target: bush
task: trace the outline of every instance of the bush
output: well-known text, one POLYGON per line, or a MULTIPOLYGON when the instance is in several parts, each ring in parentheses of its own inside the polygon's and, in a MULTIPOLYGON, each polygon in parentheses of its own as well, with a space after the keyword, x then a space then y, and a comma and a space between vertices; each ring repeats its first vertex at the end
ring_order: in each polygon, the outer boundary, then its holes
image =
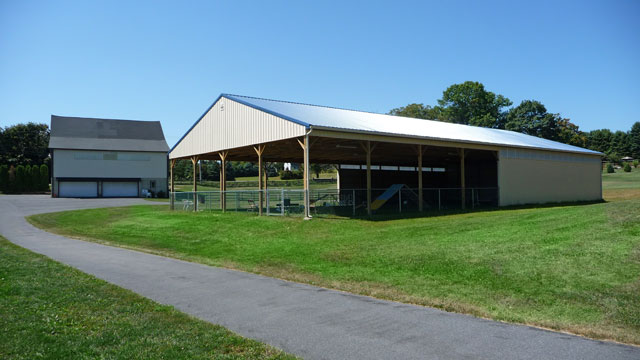
POLYGON ((633 162, 633 166, 636 168, 638 168, 640 164, 639 161, 640 160, 634 160, 633 162))
POLYGON ((0 191, 4 192, 8 192, 9 180, 9 170, 7 165, 0 165, 0 191))
POLYGON ((42 190, 41 185, 41 180, 39 166, 35 165, 34 164, 31 168, 30 178, 31 178, 31 187, 30 191, 40 191, 42 190))
POLYGON ((24 170, 23 191, 28 192, 33 190, 33 186, 31 174, 32 168, 29 164, 24 167, 24 170))
POLYGON ((631 172, 631 167, 629 163, 627 162, 625 163, 623 168, 624 172, 631 172))
POLYGON ((25 175, 25 167, 22 165, 18 165, 16 168, 15 172, 14 191, 19 193, 24 191, 25 189, 26 176, 25 175))
POLYGON ((609 173, 613 173, 615 172, 614 169, 613 165, 610 163, 608 163, 606 168, 606 172, 609 173))
POLYGON ((304 176, 303 172, 299 170, 297 171, 284 170, 280 172, 280 179, 283 180, 287 180, 302 179, 304 176))
POLYGON ((46 164, 42 164, 39 168, 40 182, 40 190, 44 191, 48 191, 49 189, 49 180, 50 182, 49 175, 49 169, 47 165, 46 164))

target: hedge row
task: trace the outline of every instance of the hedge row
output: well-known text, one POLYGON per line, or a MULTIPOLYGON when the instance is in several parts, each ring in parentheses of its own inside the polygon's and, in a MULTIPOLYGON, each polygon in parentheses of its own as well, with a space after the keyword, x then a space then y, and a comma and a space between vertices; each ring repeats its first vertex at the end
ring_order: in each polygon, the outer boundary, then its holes
MULTIPOLYGON (((293 187, 291 186, 302 187, 303 185, 303 179, 297 179, 295 180, 269 180, 267 186, 280 188, 281 187, 293 187)), ((227 189, 236 188, 258 188, 258 181, 256 180, 254 181, 227 181, 227 189)), ((215 187, 219 187, 219 181, 198 181, 198 185, 204 186, 215 187)), ((315 179, 310 179, 312 183, 316 182, 321 183, 336 183, 336 179, 319 179, 319 182, 315 179)), ((194 184, 190 181, 176 181, 175 184, 178 185, 191 185, 194 184)))
POLYGON ((24 166, 20 164, 16 167, 4 165, 0 165, 0 191, 4 193, 40 192, 49 190, 49 170, 47 165, 44 164, 39 166, 37 165, 32 166, 28 165, 24 166))

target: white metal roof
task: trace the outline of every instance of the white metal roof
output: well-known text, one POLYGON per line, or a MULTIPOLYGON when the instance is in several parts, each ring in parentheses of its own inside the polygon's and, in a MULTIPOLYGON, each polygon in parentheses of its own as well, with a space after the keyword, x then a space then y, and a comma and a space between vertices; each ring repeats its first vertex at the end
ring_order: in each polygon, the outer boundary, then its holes
POLYGON ((282 101, 227 94, 221 96, 276 116, 305 126, 309 128, 317 128, 375 133, 386 135, 393 135, 417 137, 439 140, 486 144, 501 146, 521 147, 557 151, 600 155, 602 153, 582 148, 507 130, 494 129, 458 124, 366 112, 282 101))

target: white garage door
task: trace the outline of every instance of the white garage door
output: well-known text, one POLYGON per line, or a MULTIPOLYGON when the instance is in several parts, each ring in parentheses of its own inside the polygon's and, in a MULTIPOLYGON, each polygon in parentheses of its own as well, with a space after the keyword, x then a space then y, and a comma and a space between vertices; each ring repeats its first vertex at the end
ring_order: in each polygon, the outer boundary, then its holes
POLYGON ((84 182, 64 181, 60 181, 59 184, 59 197, 98 197, 97 182, 84 182))
POLYGON ((108 182, 104 181, 102 185, 102 197, 138 197, 138 182, 108 182))

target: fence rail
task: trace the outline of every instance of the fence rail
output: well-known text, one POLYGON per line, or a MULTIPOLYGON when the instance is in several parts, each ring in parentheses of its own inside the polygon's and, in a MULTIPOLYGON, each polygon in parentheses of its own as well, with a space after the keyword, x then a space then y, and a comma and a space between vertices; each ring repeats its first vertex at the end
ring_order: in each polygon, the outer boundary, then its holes
MULTIPOLYGON (((262 196, 262 213, 271 216, 304 216, 304 200, 305 190, 279 188, 263 190, 232 190, 224 191, 174 192, 170 194, 170 205, 172 210, 195 211, 221 210, 223 199, 227 211, 260 212, 260 197, 262 196)), ((460 209, 464 207, 469 209, 498 206, 498 188, 424 188, 422 199, 424 211, 460 209)), ((367 189, 310 189, 309 193, 310 205, 310 214, 315 215, 363 216, 367 214, 367 189)), ((372 208, 374 214, 388 214, 419 211, 419 189, 404 187, 395 192, 384 189, 372 189, 372 208)))

